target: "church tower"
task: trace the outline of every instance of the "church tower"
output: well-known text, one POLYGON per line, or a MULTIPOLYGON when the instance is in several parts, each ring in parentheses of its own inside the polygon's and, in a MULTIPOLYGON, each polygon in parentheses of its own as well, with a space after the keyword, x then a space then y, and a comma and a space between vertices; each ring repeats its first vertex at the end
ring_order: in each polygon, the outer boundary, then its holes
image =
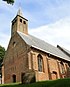
POLYGON ((18 31, 19 31, 25 34, 28 34, 28 20, 27 19, 23 17, 21 9, 19 9, 16 16, 13 20, 12 23, 11 36, 12 36, 18 31))

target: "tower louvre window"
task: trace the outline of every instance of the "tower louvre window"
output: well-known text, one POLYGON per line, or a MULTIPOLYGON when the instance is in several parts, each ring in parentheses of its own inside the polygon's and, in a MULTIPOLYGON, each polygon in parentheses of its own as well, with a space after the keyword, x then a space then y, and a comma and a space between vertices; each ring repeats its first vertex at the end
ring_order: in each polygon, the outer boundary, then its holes
POLYGON ((22 23, 22 19, 20 19, 21 24, 22 23))
POLYGON ((27 22, 23 21, 24 24, 27 24, 25 23, 27 22))
POLYGON ((14 25, 14 22, 11 24, 14 25))

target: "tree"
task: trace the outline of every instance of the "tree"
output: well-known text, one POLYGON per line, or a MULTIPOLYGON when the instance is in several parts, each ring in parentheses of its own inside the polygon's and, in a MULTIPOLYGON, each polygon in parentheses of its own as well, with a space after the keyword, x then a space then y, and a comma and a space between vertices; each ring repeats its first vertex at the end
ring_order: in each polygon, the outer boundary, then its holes
POLYGON ((5 53, 5 48, 1 46, 0 47, 0 65, 1 67, 1 63, 3 62, 3 60, 5 53))
POLYGON ((9 4, 13 4, 12 5, 14 4, 14 0, 2 0, 5 1, 9 4))
POLYGON ((5 48, 1 46, 0 47, 0 74, 1 84, 2 82, 2 64, 5 53, 5 48))

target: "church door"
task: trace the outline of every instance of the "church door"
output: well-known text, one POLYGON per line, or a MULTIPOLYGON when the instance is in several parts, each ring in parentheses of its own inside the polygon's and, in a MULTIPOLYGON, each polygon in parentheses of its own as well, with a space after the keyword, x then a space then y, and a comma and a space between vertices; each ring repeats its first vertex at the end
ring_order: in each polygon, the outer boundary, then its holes
POLYGON ((12 76, 13 80, 13 84, 14 83, 16 82, 16 75, 14 75, 12 76))

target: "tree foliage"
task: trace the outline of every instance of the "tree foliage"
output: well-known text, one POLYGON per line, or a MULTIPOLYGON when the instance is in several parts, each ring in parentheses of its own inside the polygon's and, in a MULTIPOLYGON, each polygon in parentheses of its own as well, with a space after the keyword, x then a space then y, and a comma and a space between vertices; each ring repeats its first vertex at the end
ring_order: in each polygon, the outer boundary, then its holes
POLYGON ((5 1, 9 4, 13 4, 14 2, 14 0, 2 0, 5 1))
POLYGON ((5 48, 1 46, 0 47, 0 65, 3 61, 3 60, 5 53, 5 48))

